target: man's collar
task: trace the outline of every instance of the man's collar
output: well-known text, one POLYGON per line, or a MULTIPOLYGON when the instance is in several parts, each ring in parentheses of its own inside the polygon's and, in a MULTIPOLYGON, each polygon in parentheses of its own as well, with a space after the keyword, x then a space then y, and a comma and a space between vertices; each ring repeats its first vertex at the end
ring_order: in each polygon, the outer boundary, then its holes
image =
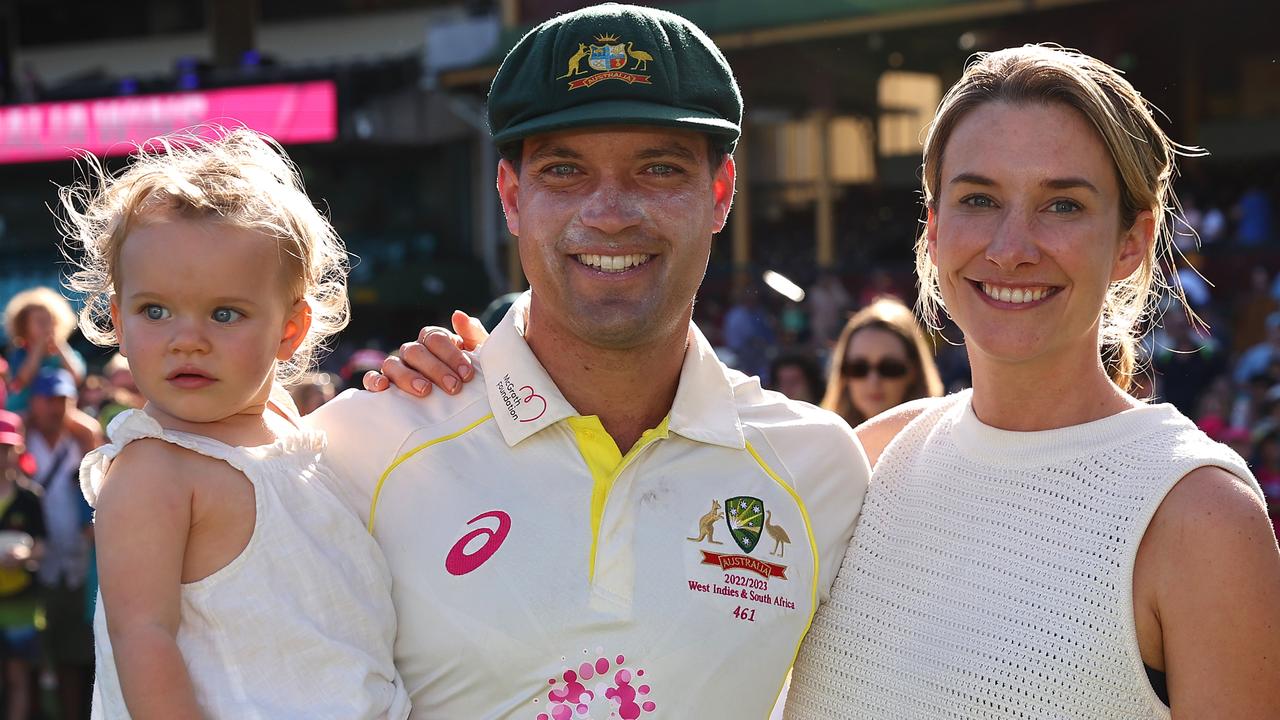
MULTIPOLYGON (((549 426, 578 413, 565 398, 530 349, 524 336, 531 294, 526 291, 514 304, 478 352, 487 394, 496 421, 508 445, 513 446, 549 426)), ((695 441, 741 449, 745 444, 731 382, 708 341, 696 327, 692 326, 674 402, 669 414, 669 431, 695 441)))

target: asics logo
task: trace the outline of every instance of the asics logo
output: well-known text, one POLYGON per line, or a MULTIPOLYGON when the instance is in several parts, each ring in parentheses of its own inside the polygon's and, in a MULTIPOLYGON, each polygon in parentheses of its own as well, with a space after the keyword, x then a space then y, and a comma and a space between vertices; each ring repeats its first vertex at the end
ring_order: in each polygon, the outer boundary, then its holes
POLYGON ((491 521, 477 527, 460 538, 451 548, 445 559, 445 568, 452 575, 461 576, 476 570, 493 556, 504 542, 511 528, 511 517, 505 512, 498 509, 480 514, 466 523, 469 527, 485 520, 491 521), (478 547, 471 547, 478 538, 485 538, 478 547))

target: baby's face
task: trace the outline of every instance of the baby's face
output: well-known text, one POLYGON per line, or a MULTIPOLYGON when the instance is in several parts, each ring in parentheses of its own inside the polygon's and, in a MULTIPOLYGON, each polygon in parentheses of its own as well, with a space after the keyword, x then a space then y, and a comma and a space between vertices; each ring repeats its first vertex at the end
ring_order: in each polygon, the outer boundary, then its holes
POLYGON ((298 305, 287 299, 276 241, 254 231, 213 222, 178 219, 153 219, 132 231, 123 243, 117 268, 120 293, 113 299, 113 320, 121 338, 120 351, 128 358, 134 381, 152 409, 186 422, 210 423, 247 413, 260 413, 270 390, 276 360, 288 358, 296 347, 298 305))

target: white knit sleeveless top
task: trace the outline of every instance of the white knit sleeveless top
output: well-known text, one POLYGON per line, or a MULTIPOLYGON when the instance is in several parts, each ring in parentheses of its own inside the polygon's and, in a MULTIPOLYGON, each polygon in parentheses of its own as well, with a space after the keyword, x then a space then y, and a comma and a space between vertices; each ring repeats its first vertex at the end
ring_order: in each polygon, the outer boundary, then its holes
MULTIPOLYGON (((81 485, 87 500, 93 506, 110 462, 132 440, 155 437, 227 463, 244 473, 254 486, 257 516, 251 540, 241 554, 225 567, 202 580, 182 585, 178 643, 205 718, 234 720, 317 719, 404 719, 409 713, 409 697, 391 661, 396 621, 390 597, 390 575, 380 551, 360 522, 337 498, 316 463, 325 443, 321 432, 306 429, 259 448, 232 447, 204 436, 168 430, 142 411, 125 411, 107 428, 111 443, 88 455, 81 467, 81 485)), ((128 719, 114 662, 100 594, 94 620, 97 673, 93 696, 93 719, 128 719)))
POLYGON ((875 469, 856 532, 827 603, 818 611, 795 665, 785 717, 789 720, 1059 718, 1086 720, 1170 718, 1169 710, 1151 690, 1137 644, 1132 595, 1133 571, 1138 545, 1159 503, 1178 480, 1199 466, 1220 466, 1261 492, 1243 460, 1227 447, 1210 440, 1171 405, 1146 406, 1078 426, 1039 432, 1010 432, 986 426, 973 414, 969 391, 933 403, 889 444, 875 469))

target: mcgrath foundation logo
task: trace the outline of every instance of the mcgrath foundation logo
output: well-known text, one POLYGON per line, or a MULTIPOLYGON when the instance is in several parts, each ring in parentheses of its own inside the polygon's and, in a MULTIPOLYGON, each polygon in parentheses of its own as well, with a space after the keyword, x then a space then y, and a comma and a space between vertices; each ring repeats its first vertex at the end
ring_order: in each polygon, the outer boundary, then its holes
POLYGON ((635 48, 632 41, 622 42, 618 36, 609 33, 595 36, 594 43, 578 43, 578 48, 568 59, 566 73, 556 79, 569 79, 568 90, 592 87, 602 81, 615 80, 633 84, 652 84, 647 64, 655 59, 649 52, 635 48), (586 68, 582 67, 585 60, 586 68))

